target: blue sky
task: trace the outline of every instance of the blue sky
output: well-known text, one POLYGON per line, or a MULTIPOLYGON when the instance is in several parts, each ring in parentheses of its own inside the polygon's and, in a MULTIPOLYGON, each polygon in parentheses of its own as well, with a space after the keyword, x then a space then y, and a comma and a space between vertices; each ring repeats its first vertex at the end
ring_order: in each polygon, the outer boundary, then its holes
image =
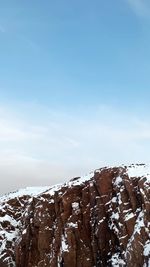
MULTIPOLYGON (((10 167, 12 175, 12 185, 25 185, 24 176, 19 184, 18 180, 21 173, 20 165, 26 170, 27 183, 32 180, 32 184, 39 184, 42 177, 46 177, 43 182, 48 183, 51 175, 51 184, 56 180, 60 181, 68 175, 76 175, 105 164, 115 164, 119 162, 149 160, 149 154, 150 122, 149 118, 150 112, 149 106, 150 90, 150 4, 148 0, 87 1, 83 0, 41 1, 6 1, 0 1, 0 96, 0 120, 1 128, 0 139, 1 157, 0 173, 9 180, 10 175, 6 168, 10 167)), ((7 183, 3 190, 8 190, 7 183)))
MULTIPOLYGON (((150 30, 149 32, 150 21, 147 12, 143 14, 137 13, 136 8, 131 3, 136 1, 121 0, 115 1, 94 1, 94 3, 85 1, 42 1, 20 1, 7 1, 1 1, 0 20, 0 43, 1 59, 0 80, 1 96, 4 101, 36 101, 40 103, 57 107, 66 107, 66 105, 74 108, 79 105, 95 105, 101 102, 110 103, 116 103, 120 105, 133 104, 133 99, 143 104, 146 103, 150 93, 149 87, 150 81, 149 69, 150 53, 149 45, 150 39, 150 30)), ((145 10, 149 7, 145 0, 145 10)))

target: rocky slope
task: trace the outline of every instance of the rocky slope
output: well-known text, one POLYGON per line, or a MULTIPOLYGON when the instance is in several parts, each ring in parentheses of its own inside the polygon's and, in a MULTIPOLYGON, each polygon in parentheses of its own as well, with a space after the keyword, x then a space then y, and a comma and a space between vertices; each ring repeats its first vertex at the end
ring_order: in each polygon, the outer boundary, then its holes
POLYGON ((76 178, 65 184, 56 186, 51 188, 46 187, 40 188, 29 188, 12 193, 0 198, 0 267, 67 267, 93 267, 120 266, 145 267, 150 266, 150 166, 141 164, 136 165, 108 168, 102 168, 92 173, 88 176, 76 178))

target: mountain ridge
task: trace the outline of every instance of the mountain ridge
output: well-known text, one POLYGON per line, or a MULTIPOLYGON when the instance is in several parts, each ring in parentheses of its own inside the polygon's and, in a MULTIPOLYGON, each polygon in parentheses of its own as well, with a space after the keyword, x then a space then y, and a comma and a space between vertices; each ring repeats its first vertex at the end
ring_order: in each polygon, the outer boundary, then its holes
POLYGON ((129 166, 123 165, 119 167, 106 167, 98 169, 86 176, 75 178, 64 184, 51 187, 28 188, 0 197, 0 266, 17 267, 58 267, 60 266, 71 267, 130 266, 139 266, 145 267, 150 266, 150 239, 149 232, 150 222, 149 218, 150 210, 149 194, 150 188, 150 166, 143 164, 133 164, 129 166))

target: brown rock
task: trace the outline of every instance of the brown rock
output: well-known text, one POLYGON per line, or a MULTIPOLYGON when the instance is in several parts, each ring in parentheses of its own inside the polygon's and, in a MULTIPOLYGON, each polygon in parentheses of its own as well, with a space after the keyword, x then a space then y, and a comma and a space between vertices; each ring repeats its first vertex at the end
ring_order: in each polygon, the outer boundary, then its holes
MULTIPOLYGON (((149 186, 146 179, 142 177, 135 177, 131 179, 128 175, 126 166, 119 168, 104 168, 96 171, 91 179, 84 182, 78 182, 79 178, 74 179, 69 183, 56 190, 52 195, 50 190, 41 194, 37 197, 22 196, 17 198, 6 200, 0 213, 0 218, 8 214, 19 223, 14 226, 13 223, 6 220, 2 221, 0 231, 4 228, 7 233, 10 233, 17 229, 17 234, 12 241, 7 241, 5 245, 5 251, 1 260, 0 266, 6 266, 5 262, 7 262, 7 266, 26 267, 55 267, 59 266, 63 267, 97 267, 116 266, 114 262, 118 262, 118 266, 138 267, 148 266, 148 256, 144 254, 144 247, 149 239, 150 206, 149 197, 149 186)), ((0 238, 1 245, 4 238, 0 238)))

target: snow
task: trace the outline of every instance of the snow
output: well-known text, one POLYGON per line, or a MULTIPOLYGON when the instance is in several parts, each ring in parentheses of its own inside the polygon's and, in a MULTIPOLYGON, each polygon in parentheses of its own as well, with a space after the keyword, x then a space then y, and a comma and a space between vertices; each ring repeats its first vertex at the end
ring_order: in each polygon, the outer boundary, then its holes
POLYGON ((112 199, 112 203, 116 203, 117 201, 117 197, 113 197, 112 199))
MULTIPOLYGON (((0 198, 0 202, 14 198, 20 197, 26 195, 31 196, 31 197, 40 195, 43 193, 47 193, 51 195, 52 196, 54 195, 56 191, 58 191, 64 186, 68 186, 70 187, 80 185, 84 183, 94 177, 94 172, 91 172, 91 173, 84 176, 82 176, 74 180, 72 180, 64 184, 60 184, 52 186, 34 187, 27 187, 11 193, 5 195, 1 197, 0 198)), ((150 182, 150 165, 139 164, 135 165, 132 164, 131 166, 127 167, 127 173, 130 178, 135 177, 146 177, 148 182, 150 182)), ((122 179, 119 175, 115 180, 114 185, 118 186, 122 181, 122 179)))
POLYGON ((136 234, 136 233, 140 235, 141 233, 141 228, 144 227, 145 227, 144 220, 144 215, 143 211, 141 211, 138 216, 136 222, 134 229, 134 231, 131 237, 127 246, 127 248, 130 248, 132 241, 133 241, 136 234))
POLYGON ((111 261, 113 267, 118 267, 122 266, 122 267, 126 265, 124 261, 124 260, 119 257, 119 253, 116 253, 112 256, 111 261))
MULTIPOLYGON (((6 206, 11 210, 11 205, 8 204, 7 201, 17 198, 19 202, 19 198, 23 196, 27 196, 29 197, 27 200, 29 205, 32 201, 34 197, 38 197, 45 193, 45 194, 49 194, 52 198, 54 196, 56 192, 61 193, 60 191, 62 187, 66 187, 67 186, 71 187, 83 184, 85 182, 90 180, 94 175, 94 173, 90 173, 89 175, 86 175, 79 178, 71 181, 64 184, 59 184, 54 186, 32 187, 27 187, 11 193, 5 195, 1 197, 0 198, 1 209, 5 214, 5 208, 3 211, 3 207, 6 206)), ((7 241, 8 241, 12 242, 12 248, 13 246, 15 241, 19 236, 19 229, 18 231, 19 222, 14 219, 10 215, 6 214, 2 217, 0 217, 0 223, 7 221, 10 225, 14 227, 16 229, 13 231, 5 230, 1 229, 0 232, 2 240, 2 243, 0 247, 0 258, 4 256, 6 245, 7 247, 7 241)), ((61 246, 61 251, 64 252, 68 251, 68 246, 65 235, 62 235, 61 246)), ((79 203, 75 201, 72 205, 73 212, 75 212, 75 215, 79 210, 79 203)), ((76 228, 78 227, 77 223, 70 222, 69 225, 71 227, 76 228)), ((50 203, 54 203, 54 199, 50 199, 50 203)), ((26 229, 24 229, 22 234, 26 234, 26 229)), ((22 203, 20 202, 21 207, 22 203)))
POLYGON ((4 202, 3 201, 19 197, 26 195, 33 196, 37 196, 42 193, 49 189, 51 187, 45 186, 43 187, 27 187, 23 189, 21 189, 17 191, 7 194, 1 197, 0 198, 0 202, 4 202))
MULTIPOLYGON (((27 202, 30 203, 33 197, 38 197, 44 193, 48 194, 53 197, 57 191, 61 195, 61 187, 71 187, 81 185, 90 180, 90 186, 93 186, 93 180, 91 180, 94 176, 94 172, 91 172, 90 174, 77 178, 68 182, 64 184, 59 184, 54 186, 34 187, 27 187, 11 193, 0 197, 0 203, 2 203, 12 199, 21 197, 25 195, 30 197, 27 202)), ((19 236, 18 227, 18 222, 9 215, 5 214, 6 215, 0 217, 0 224, 6 221, 10 223, 14 228, 15 226, 15 231, 8 231, 0 230, 0 233, 3 241, 0 247, 0 258, 3 257, 6 246, 8 241, 12 242, 19 236)), ((150 165, 139 164, 133 165, 126 167, 125 172, 130 178, 139 177, 146 178, 146 183, 150 183, 150 165)), ((139 211, 139 214, 137 218, 135 228, 128 245, 128 249, 133 240, 136 233, 141 234, 141 228, 144 227, 144 215, 143 211, 139 211)), ((113 211, 111 216, 110 229, 113 229, 116 234, 118 234, 119 230, 114 222, 117 222, 120 216, 119 209, 113 211)), ((111 262, 112 260, 112 266, 116 267, 125 265, 124 261, 120 257, 117 253, 112 256, 111 262)), ((65 252, 69 250, 65 234, 63 234, 61 238, 61 246, 60 250, 65 252)), ((112 198, 111 202, 109 201, 106 205, 115 203, 121 205, 122 201, 120 191, 117 195, 112 198)), ((129 209, 124 212, 124 222, 134 217, 133 211, 129 209)), ((150 254, 150 241, 146 241, 144 248, 144 255, 148 257, 150 254)), ((119 188, 121 186, 122 188, 122 179, 121 174, 115 179, 114 185, 119 188)), ((72 205, 73 214, 77 213, 79 209, 79 202, 73 202, 72 205)), ((69 222, 67 225, 70 227, 76 228, 78 227, 77 223, 69 222)), ((104 216, 98 223, 102 223, 106 218, 104 216)), ((48 200, 52 203, 54 203, 54 198, 48 200)), ((145 196, 143 189, 141 189, 141 193, 145 196)), ((25 229, 22 234, 26 234, 26 229, 25 229)), ((1 204, 1 209, 3 212, 3 207, 1 204)), ((128 205, 128 202, 123 204, 128 205)), ((120 237, 125 238, 126 236, 120 237)))
POLYGON ((127 221, 134 217, 135 217, 134 213, 132 212, 125 215, 125 221, 127 221))
POLYGON ((0 202, 2 202, 6 201, 10 199, 14 199, 15 198, 25 196, 23 195, 34 197, 38 196, 44 193, 51 194, 49 195, 54 196, 55 192, 60 190, 63 186, 69 186, 69 187, 83 184, 84 182, 88 181, 94 176, 94 172, 91 172, 90 174, 80 177, 79 178, 68 182, 64 184, 59 184, 52 186, 34 187, 27 187, 22 189, 16 190, 18 191, 12 192, 10 193, 0 197, 0 202))
POLYGON ((130 178, 133 177, 146 177, 148 182, 150 182, 150 165, 146 164, 148 165, 142 164, 135 164, 137 165, 132 165, 127 168, 127 173, 130 178))
POLYGON ((118 212, 114 213, 116 212, 112 212, 111 218, 117 220, 119 219, 119 213, 118 212))
POLYGON ((47 188, 49 189, 44 192, 51 195, 49 196, 54 196, 55 192, 59 191, 63 185, 64 184, 59 184, 55 185, 51 187, 47 188))
POLYGON ((27 231, 27 229, 24 229, 22 233, 22 235, 25 235, 27 231))
POLYGON ((4 231, 4 234, 6 241, 14 241, 12 240, 16 238, 16 233, 14 232, 10 232, 4 231))
POLYGON ((72 209, 74 214, 76 214, 76 215, 80 213, 80 209, 79 204, 78 202, 73 202, 72 205, 72 209))
POLYGON ((68 253, 68 243, 67 245, 65 237, 66 236, 62 235, 61 246, 62 251, 65 252, 67 251, 68 253))
POLYGON ((145 245, 144 248, 144 256, 149 256, 150 258, 150 240, 148 240, 145 245))
POLYGON ((72 209, 75 209, 73 210, 79 209, 79 203, 78 202, 74 202, 73 204, 72 202, 72 209))
POLYGON ((122 182, 122 178, 119 176, 118 176, 115 181, 114 184, 116 186, 117 186, 122 182))
POLYGON ((66 185, 70 186, 68 187, 80 185, 86 182, 87 181, 88 181, 92 178, 94 177, 94 172, 91 172, 91 173, 84 176, 82 176, 77 179, 71 181, 66 184, 66 185))
POLYGON ((116 220, 116 223, 119 219, 119 213, 117 212, 112 212, 112 216, 111 214, 110 219, 109 228, 114 231, 117 235, 119 234, 119 230, 115 222, 116 220))
POLYGON ((107 217, 103 217, 98 223, 98 225, 104 222, 106 218, 107 217))
POLYGON ((6 215, 2 217, 0 217, 0 222, 5 222, 3 221, 11 222, 9 223, 15 227, 17 226, 17 224, 16 220, 14 220, 11 216, 7 215, 6 215))
POLYGON ((78 228, 78 226, 77 222, 75 223, 71 222, 67 224, 68 226, 69 227, 74 228, 78 228))

